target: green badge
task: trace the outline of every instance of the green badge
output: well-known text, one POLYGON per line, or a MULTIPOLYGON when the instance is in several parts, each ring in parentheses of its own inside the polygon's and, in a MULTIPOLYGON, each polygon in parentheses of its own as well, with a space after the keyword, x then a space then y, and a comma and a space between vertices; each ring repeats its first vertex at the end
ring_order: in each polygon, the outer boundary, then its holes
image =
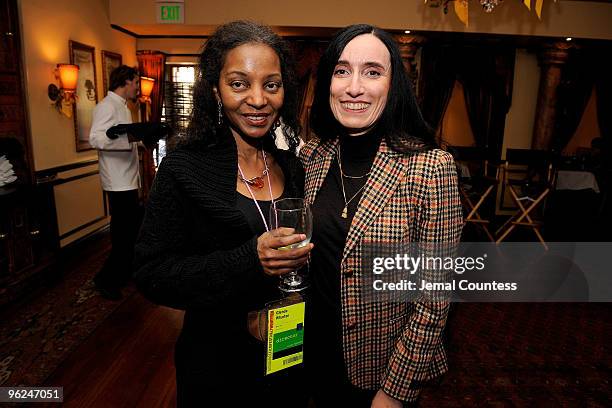
POLYGON ((266 375, 303 363, 303 344, 304 328, 305 302, 300 302, 275 308, 268 309, 267 316, 267 324, 268 330, 266 356, 266 375))

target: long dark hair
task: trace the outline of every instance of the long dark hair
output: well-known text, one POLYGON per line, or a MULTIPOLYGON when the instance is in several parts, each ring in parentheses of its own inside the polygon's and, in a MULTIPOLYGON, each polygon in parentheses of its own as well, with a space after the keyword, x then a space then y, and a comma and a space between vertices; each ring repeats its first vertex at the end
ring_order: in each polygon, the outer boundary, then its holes
POLYGON ((322 140, 332 139, 345 131, 342 126, 335 118, 331 110, 329 101, 330 93, 330 86, 334 69, 341 54, 348 43, 357 36, 364 34, 371 34, 378 38, 386 47, 390 53, 391 71, 391 81, 385 108, 375 125, 376 130, 382 132, 389 146, 394 150, 405 153, 415 151, 427 150, 437 146, 433 131, 425 121, 418 106, 411 82, 404 68, 399 49, 394 39, 389 33, 374 26, 365 24, 358 24, 344 28, 335 35, 319 62, 315 92, 310 119, 311 127, 316 135, 322 140))
MULTIPOLYGON (((220 74, 224 64, 226 55, 231 50, 246 43, 255 43, 267 45, 275 51, 279 58, 284 91, 284 103, 279 113, 282 120, 282 130, 287 140, 290 150, 294 151, 299 143, 300 128, 297 111, 297 86, 295 76, 293 57, 285 42, 268 27, 249 21, 236 21, 221 25, 207 41, 199 58, 199 72, 194 86, 193 97, 193 108, 186 134, 183 140, 179 141, 179 145, 199 143, 209 146, 217 144, 229 135, 229 127, 225 119, 219 126, 218 117, 217 102, 212 88, 218 85, 220 74)), ((274 133, 270 132, 263 144, 270 146, 273 141, 274 133)))

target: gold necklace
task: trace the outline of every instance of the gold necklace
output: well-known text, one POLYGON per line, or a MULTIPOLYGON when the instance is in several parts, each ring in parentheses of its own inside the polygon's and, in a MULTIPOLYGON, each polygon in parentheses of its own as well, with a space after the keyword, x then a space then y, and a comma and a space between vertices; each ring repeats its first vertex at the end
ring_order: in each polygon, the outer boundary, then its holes
MULTIPOLYGON (((348 219, 348 206, 351 201, 366 187, 367 182, 363 184, 351 198, 347 201, 345 189, 344 182, 343 180, 345 176, 342 169, 340 147, 338 147, 337 152, 338 162, 341 178, 341 184, 344 201, 345 205, 341 213, 341 218, 348 219)), ((369 172, 362 176, 347 176, 347 178, 359 179, 365 177, 371 173, 369 172)))

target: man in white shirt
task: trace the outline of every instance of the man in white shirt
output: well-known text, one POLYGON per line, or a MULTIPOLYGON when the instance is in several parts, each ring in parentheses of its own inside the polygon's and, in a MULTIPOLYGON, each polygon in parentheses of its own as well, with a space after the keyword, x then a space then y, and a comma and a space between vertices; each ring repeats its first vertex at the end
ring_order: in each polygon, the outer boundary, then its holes
POLYGON ((99 163, 99 171, 102 187, 108 196, 111 218, 110 225, 112 248, 110 255, 102 268, 94 278, 95 287, 103 297, 113 300, 121 299, 121 288, 130 280, 134 246, 141 220, 138 192, 140 185, 137 142, 132 142, 126 133, 114 139, 109 138, 106 133, 109 128, 116 125, 132 123, 131 113, 127 105, 127 99, 137 98, 139 91, 139 76, 136 69, 123 65, 111 71, 108 95, 94 108, 89 142, 98 151, 99 163))

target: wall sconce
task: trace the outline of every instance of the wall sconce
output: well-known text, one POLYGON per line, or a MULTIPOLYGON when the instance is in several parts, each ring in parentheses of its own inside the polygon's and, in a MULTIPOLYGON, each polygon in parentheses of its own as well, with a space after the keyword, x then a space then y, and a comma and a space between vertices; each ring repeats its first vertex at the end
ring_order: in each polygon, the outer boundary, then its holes
POLYGON ((60 87, 59 89, 55 84, 50 84, 48 87, 48 96, 54 103, 54 105, 59 112, 62 113, 68 117, 72 117, 72 106, 76 99, 76 91, 78 76, 79 66, 72 64, 57 64, 57 68, 55 70, 55 78, 59 81, 60 87))
POLYGON ((150 96, 152 92, 154 86, 155 80, 154 78, 144 77, 140 77, 140 90, 141 100, 144 102, 151 102, 150 96))
POLYGON ((150 110, 151 98, 150 98, 154 85, 156 79, 148 77, 140 76, 140 101, 145 104, 145 116, 144 121, 146 122, 150 116, 150 110))

